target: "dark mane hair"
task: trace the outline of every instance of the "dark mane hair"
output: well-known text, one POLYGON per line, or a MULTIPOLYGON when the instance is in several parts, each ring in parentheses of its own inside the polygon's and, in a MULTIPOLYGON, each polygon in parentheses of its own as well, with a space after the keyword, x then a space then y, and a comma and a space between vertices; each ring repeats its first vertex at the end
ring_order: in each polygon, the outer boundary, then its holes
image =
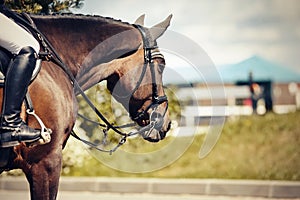
POLYGON ((110 17, 106 17, 98 15, 86 15, 82 14, 64 13, 59 13, 61 14, 42 15, 31 14, 30 16, 37 19, 69 19, 79 20, 77 19, 89 20, 94 21, 92 20, 100 21, 108 23, 114 23, 124 25, 133 25, 128 22, 125 22, 119 19, 115 19, 110 17))

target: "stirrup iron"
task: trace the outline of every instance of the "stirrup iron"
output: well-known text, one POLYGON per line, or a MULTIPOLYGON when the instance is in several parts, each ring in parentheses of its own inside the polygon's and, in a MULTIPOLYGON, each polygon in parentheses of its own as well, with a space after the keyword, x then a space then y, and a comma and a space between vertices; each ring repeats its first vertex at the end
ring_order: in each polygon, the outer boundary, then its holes
POLYGON ((39 124, 41 128, 41 138, 35 142, 29 145, 32 146, 41 145, 49 143, 51 141, 51 137, 52 131, 51 129, 47 128, 46 127, 40 118, 35 112, 34 110, 27 109, 26 112, 28 115, 32 115, 36 119, 39 124))

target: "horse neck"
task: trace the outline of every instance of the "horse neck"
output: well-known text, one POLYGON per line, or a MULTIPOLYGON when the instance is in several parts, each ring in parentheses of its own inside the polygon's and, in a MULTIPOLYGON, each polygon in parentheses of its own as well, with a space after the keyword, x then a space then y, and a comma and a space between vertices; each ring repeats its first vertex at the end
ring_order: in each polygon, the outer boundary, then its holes
POLYGON ((140 33, 132 25, 128 24, 108 18, 87 16, 65 15, 67 16, 34 16, 32 17, 37 27, 47 38, 61 57, 65 64, 69 67, 81 86, 85 85, 83 89, 87 89, 93 85, 106 78, 115 72, 117 66, 110 64, 106 64, 137 49, 141 43, 142 39, 140 33))

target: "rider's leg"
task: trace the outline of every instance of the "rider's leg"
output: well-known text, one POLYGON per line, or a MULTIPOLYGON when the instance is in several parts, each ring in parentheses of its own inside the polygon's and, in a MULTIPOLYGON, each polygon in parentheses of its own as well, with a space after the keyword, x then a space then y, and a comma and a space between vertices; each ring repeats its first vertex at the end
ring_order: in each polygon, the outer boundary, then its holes
POLYGON ((40 131, 31 128, 26 125, 22 120, 20 116, 22 104, 27 91, 27 88, 30 82, 33 70, 34 70, 37 58, 37 55, 35 51, 32 47, 24 47, 14 59, 7 71, 4 89, 4 93, 2 113, 0 125, 0 135, 1 139, 0 143, 0 147, 7 147, 14 146, 18 144, 23 141, 26 142, 32 142, 38 140, 40 136, 40 131))
POLYGON ((40 47, 38 42, 34 37, 13 21, 0 12, 0 27, 4 27, 0 31, 0 46, 6 49, 15 55, 14 59, 11 64, 6 70, 6 77, 4 91, 2 110, 2 114, 0 122, 0 147, 8 147, 16 145, 21 141, 28 142, 36 141, 40 137, 40 132, 27 126, 20 117, 21 107, 35 66, 37 57, 40 47))

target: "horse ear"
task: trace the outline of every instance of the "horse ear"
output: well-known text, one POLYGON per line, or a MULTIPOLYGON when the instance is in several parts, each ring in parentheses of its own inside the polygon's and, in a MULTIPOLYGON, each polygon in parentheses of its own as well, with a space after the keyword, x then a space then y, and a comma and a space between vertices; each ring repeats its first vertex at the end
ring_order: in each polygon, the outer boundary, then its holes
POLYGON ((161 36, 166 30, 170 24, 171 18, 172 18, 172 14, 170 15, 162 22, 161 22, 154 26, 149 29, 149 31, 153 39, 155 40, 161 36))
POLYGON ((143 26, 144 24, 145 14, 142 15, 136 19, 137 20, 133 23, 135 24, 143 26))

